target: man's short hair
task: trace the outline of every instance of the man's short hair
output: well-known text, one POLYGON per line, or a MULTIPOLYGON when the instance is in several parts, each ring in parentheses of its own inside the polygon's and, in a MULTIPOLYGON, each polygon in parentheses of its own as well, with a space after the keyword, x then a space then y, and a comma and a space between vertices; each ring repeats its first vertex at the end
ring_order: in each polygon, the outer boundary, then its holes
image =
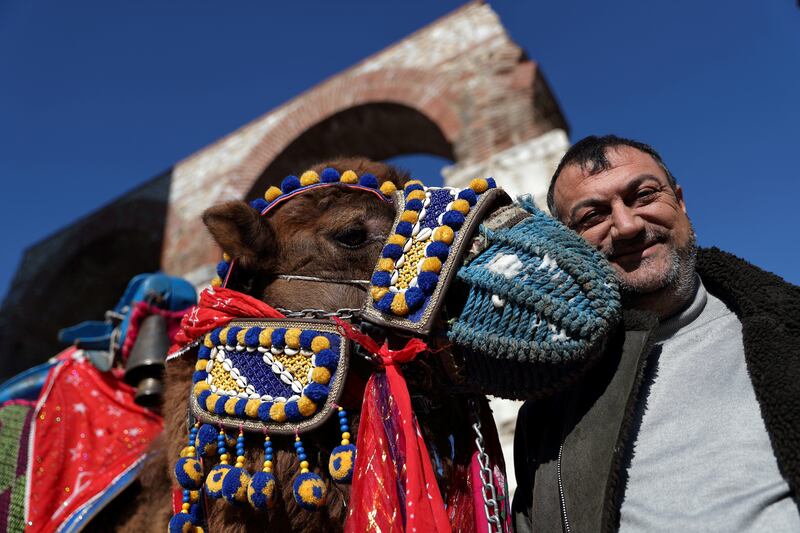
POLYGON ((607 149, 622 146, 628 146, 650 155, 665 172, 670 187, 675 191, 677 184, 674 177, 663 161, 657 151, 647 144, 637 141, 612 135, 599 136, 588 136, 580 140, 569 149, 562 158, 551 180, 548 191, 547 198, 548 207, 553 217, 559 218, 555 205, 554 192, 557 179, 564 168, 575 163, 592 175, 610 169, 611 165, 606 156, 607 149))

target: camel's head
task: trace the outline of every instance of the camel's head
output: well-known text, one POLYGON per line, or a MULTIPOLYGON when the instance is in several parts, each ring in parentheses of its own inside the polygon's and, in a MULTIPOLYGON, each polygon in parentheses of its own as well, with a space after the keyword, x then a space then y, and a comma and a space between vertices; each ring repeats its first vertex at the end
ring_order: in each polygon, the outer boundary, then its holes
MULTIPOLYGON (((234 201, 209 208, 203 215, 203 220, 215 240, 225 252, 237 260, 236 277, 240 289, 275 306, 295 309, 316 308, 331 310, 348 307, 358 307, 364 302, 365 292, 357 286, 345 284, 322 284, 318 282, 275 277, 284 274, 319 277, 336 280, 368 279, 391 227, 394 213, 392 204, 367 191, 341 184, 311 189, 281 203, 264 215, 243 201, 234 201)), ((400 188, 407 179, 406 174, 391 166, 361 158, 345 158, 322 163, 310 169, 319 174, 326 168, 332 168, 342 174, 349 170, 360 176, 371 173, 380 185, 389 182, 400 188)))

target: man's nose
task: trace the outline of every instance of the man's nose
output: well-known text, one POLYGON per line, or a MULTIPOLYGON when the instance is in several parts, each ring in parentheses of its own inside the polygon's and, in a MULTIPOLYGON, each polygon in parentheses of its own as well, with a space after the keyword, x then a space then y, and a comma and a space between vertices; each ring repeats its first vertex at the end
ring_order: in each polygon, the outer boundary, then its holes
POLYGON ((622 204, 613 206, 612 213, 612 220, 611 237, 616 240, 619 239, 629 239, 635 237, 644 230, 645 226, 644 220, 639 216, 629 206, 622 204))

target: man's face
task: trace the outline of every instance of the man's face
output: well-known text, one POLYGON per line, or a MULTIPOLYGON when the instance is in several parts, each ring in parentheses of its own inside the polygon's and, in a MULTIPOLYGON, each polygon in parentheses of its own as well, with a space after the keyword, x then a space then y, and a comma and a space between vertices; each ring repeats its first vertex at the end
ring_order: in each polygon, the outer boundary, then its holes
POLYGON ((578 165, 569 165, 563 169, 556 183, 554 194, 555 205, 560 219, 605 254, 617 272, 624 292, 640 295, 652 293, 682 282, 691 282, 693 275, 694 234, 687 216, 680 186, 673 190, 670 186, 665 172, 650 155, 628 146, 620 146, 607 149, 606 156, 612 168, 593 175, 578 165))

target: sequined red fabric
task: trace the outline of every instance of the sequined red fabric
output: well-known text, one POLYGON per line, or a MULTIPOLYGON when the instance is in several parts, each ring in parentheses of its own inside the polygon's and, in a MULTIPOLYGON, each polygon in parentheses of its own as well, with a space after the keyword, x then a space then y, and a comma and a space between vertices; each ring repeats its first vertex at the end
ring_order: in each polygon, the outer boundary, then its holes
POLYGON ((27 494, 26 531, 39 533, 54 531, 110 486, 112 482, 143 458, 150 443, 162 430, 162 418, 134 403, 134 389, 122 381, 122 372, 100 372, 73 347, 59 354, 60 363, 51 369, 37 404, 32 427, 33 451, 30 457, 27 494))

